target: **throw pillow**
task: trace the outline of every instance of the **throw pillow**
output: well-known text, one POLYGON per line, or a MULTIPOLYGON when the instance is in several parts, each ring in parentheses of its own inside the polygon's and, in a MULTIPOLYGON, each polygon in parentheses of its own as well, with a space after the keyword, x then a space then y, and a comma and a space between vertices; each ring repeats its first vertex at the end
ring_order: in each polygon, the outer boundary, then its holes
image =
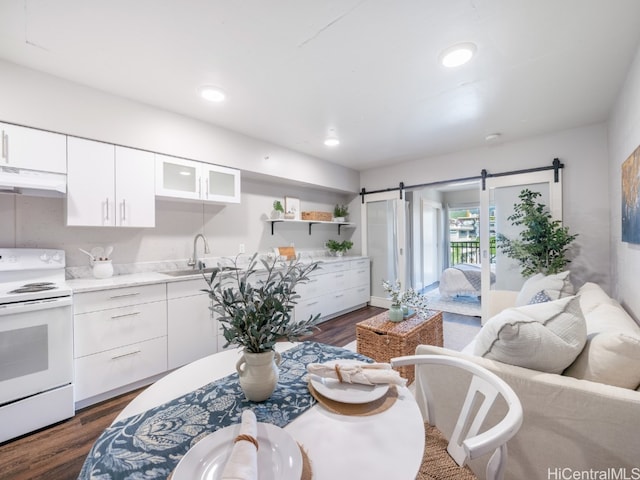
POLYGON ((574 288, 569 279, 570 271, 567 271, 556 274, 546 275, 539 273, 526 280, 521 289, 517 297, 515 306, 518 307, 530 304, 532 299, 540 292, 544 291, 547 296, 553 301, 563 297, 569 296, 574 294, 574 288))
POLYGON ((623 332, 603 331, 589 336, 585 347, 572 365, 565 371, 564 375, 629 389, 636 389, 640 384, 640 338, 631 334, 623 332))
POLYGON ((586 339, 586 324, 576 295, 549 302, 529 305, 507 309, 487 321, 477 336, 474 351, 476 355, 514 365, 550 373, 561 373, 574 361, 585 345, 586 339))
POLYGON ((542 303, 551 301, 551 298, 547 295, 545 291, 544 290, 539 292, 529 301, 529 305, 530 304, 542 303))

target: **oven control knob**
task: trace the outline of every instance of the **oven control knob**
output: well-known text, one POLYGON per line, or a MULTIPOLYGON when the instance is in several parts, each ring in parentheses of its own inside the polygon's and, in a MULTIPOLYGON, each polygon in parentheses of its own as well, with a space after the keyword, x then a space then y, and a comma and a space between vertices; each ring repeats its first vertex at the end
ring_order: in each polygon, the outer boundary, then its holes
POLYGON ((44 253, 40 255, 40 260, 41 260, 48 263, 51 259, 50 255, 46 253, 44 253))

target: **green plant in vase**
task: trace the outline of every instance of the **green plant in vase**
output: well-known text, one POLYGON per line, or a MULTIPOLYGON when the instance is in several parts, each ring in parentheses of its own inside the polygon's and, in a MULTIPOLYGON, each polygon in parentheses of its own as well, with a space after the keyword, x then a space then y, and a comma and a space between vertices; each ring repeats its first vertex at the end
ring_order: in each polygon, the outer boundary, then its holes
POLYGON ((271 218, 274 219, 280 219, 284 217, 284 208, 280 200, 274 200, 273 205, 273 209, 271 214, 271 218))
POLYGON ((326 242, 326 246, 329 250, 331 254, 338 256, 343 256, 347 251, 353 247, 353 241, 345 240, 341 242, 331 239, 326 242))
POLYGON ((349 213, 348 210, 348 206, 343 204, 336 204, 334 208, 333 214, 334 216, 334 221, 341 222, 346 221, 347 218, 349 213))
POLYGON ((389 295, 391 301, 391 305, 388 312, 389 321, 397 322, 402 321, 409 308, 413 308, 421 318, 428 318, 428 302, 426 297, 411 288, 402 293, 401 284, 397 279, 392 283, 386 280, 382 281, 383 288, 389 295))
POLYGON ((312 315, 307 319, 292 319, 293 308, 300 297, 296 292, 296 286, 309 281, 309 275, 319 266, 318 262, 302 263, 298 258, 284 263, 277 259, 258 259, 258 255, 254 253, 245 269, 238 266, 236 257, 230 270, 221 274, 216 270, 210 277, 205 276, 208 288, 202 291, 207 292, 211 301, 211 310, 217 314, 226 342, 224 348, 231 345, 243 347, 243 356, 236 366, 240 384, 247 398, 252 401, 263 401, 270 397, 278 383, 280 356, 275 350, 275 345, 278 340, 298 341, 301 337, 311 334, 321 314, 312 315))

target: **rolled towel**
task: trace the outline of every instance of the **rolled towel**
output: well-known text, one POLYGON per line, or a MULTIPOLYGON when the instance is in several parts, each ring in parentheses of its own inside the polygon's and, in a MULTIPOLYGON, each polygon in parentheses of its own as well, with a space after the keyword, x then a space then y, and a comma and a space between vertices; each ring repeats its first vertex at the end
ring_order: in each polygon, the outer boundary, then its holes
POLYGON ((239 434, 235 439, 233 448, 229 458, 226 463, 221 476, 222 480, 258 480, 257 453, 258 448, 257 435, 257 423, 255 415, 251 410, 244 410, 242 414, 240 430, 239 434))
POLYGON ((407 380, 401 377, 399 373, 391 368, 390 364, 386 363, 345 363, 335 362, 330 364, 316 363, 311 363, 307 365, 307 371, 312 374, 325 378, 337 379, 342 383, 355 383, 367 385, 384 384, 393 384, 402 386, 406 386, 407 380))

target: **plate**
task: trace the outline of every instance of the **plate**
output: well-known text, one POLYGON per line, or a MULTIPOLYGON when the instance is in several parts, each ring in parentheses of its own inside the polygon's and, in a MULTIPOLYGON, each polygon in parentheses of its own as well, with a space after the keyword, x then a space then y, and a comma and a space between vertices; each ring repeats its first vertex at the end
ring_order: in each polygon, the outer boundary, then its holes
MULTIPOLYGON (((258 456, 258 480, 300 480, 302 472, 302 457, 299 446, 290 434, 281 428, 268 423, 257 423, 257 437, 259 443, 258 456)), ((173 473, 172 480, 219 480, 227 460, 232 450, 235 437, 239 434, 241 424, 235 424, 221 429, 205 437, 193 446, 181 459, 173 473)))
MULTIPOLYGON (((384 396, 387 392, 389 388, 389 384, 382 384, 370 385, 343 383, 336 379, 322 377, 315 375, 309 375, 309 380, 315 391, 329 399, 344 403, 360 404, 372 402, 384 396)), ((366 364, 366 362, 339 360, 341 364, 353 363, 358 364, 366 364)), ((328 365, 333 365, 339 361, 331 361, 325 363, 328 365)))

